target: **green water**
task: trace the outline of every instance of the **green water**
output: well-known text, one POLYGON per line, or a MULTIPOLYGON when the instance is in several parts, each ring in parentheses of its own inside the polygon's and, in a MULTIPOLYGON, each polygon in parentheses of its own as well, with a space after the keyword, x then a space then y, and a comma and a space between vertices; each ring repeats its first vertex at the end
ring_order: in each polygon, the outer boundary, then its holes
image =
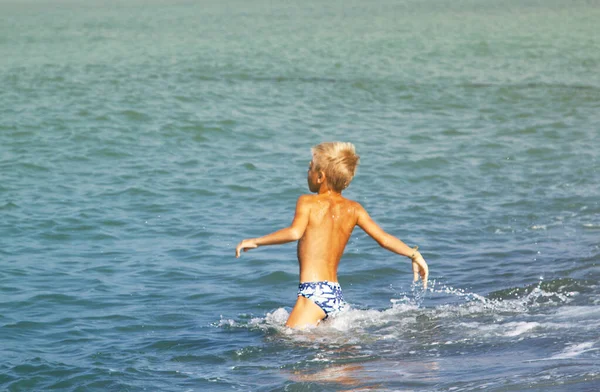
POLYGON ((480 390, 591 391, 600 388, 600 241, 600 163, 600 3, 596 1, 273 1, 0 1, 0 388, 12 391, 130 391, 283 390, 294 391, 381 390, 464 391, 480 390), (295 299, 298 280, 294 244, 259 249, 234 259, 234 246, 240 239, 265 234, 290 223, 296 198, 307 191, 305 175, 311 146, 327 139, 354 142, 362 162, 346 196, 361 202, 384 229, 421 249, 431 268, 429 291, 412 287, 409 264, 382 249, 357 228, 349 243, 338 276, 353 310, 311 332, 291 332, 282 327, 295 299))

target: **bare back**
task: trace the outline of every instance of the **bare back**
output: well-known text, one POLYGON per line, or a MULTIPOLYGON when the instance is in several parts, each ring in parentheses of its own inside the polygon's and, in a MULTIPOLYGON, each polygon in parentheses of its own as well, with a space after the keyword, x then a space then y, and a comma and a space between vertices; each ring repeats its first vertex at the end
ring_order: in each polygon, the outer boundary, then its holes
MULTIPOLYGON (((400 255, 411 257, 415 281, 420 273, 426 288, 428 273, 427 264, 415 247, 411 248, 397 238, 387 233, 373 221, 364 208, 358 203, 342 197, 341 192, 346 189, 353 177, 359 160, 351 143, 334 142, 321 144, 312 148, 313 158, 309 164, 307 175, 307 184, 310 191, 317 195, 303 195, 298 198, 294 218, 290 226, 258 238, 243 239, 236 247, 236 257, 240 257, 241 252, 267 245, 272 245, 298 241, 297 250, 301 283, 329 281, 338 282, 337 270, 345 248, 355 226, 359 226, 382 247, 400 255)), ((327 311, 340 309, 339 304, 344 303, 340 290, 331 290, 330 294, 334 294, 335 298, 326 298, 325 303, 306 293, 299 293, 294 307, 285 325, 294 328, 316 325, 328 315, 327 311), (328 302, 339 302, 334 306, 328 302)))
POLYGON ((357 211, 358 203, 345 198, 335 192, 322 194, 303 196, 303 201, 309 211, 307 225, 303 235, 299 241, 297 250, 300 269, 300 282, 322 281, 326 280, 337 282, 337 269, 346 245, 354 228, 357 223, 358 215, 357 211))

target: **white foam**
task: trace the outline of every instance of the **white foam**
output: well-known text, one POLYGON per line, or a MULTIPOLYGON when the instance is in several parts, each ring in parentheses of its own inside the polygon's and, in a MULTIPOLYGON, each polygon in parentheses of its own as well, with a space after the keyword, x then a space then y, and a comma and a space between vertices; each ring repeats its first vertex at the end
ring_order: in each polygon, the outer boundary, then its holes
POLYGON ((583 319, 588 320, 594 320, 600 323, 600 308, 596 306, 571 306, 559 308, 555 314, 555 319, 579 320, 583 319))
POLYGON ((338 315, 338 316, 327 320, 323 323, 324 327, 341 332, 358 331, 372 327, 381 326, 392 323, 414 321, 415 317, 408 318, 399 316, 402 314, 418 309, 418 306, 403 303, 401 304, 396 303, 390 308, 382 311, 376 310, 369 310, 351 309, 338 315))
POLYGON ((428 290, 433 293, 439 293, 452 295, 464 298, 468 300, 477 300, 482 302, 486 301, 485 297, 475 293, 470 293, 463 289, 450 287, 450 286, 443 285, 437 288, 437 282, 433 281, 428 290))
POLYGON ((569 303, 572 297, 578 294, 574 292, 563 293, 557 292, 549 292, 542 290, 539 286, 535 288, 529 293, 518 298, 504 299, 489 299, 477 294, 468 292, 462 289, 453 288, 448 286, 437 287, 434 281, 429 290, 434 293, 446 294, 463 298, 467 302, 462 304, 456 304, 444 305, 437 307, 434 311, 436 317, 452 317, 473 315, 498 314, 506 312, 515 313, 526 313, 541 303, 569 303))
POLYGON ((505 226, 507 227, 498 228, 497 227, 494 233, 495 234, 500 234, 513 233, 516 231, 510 226, 505 226))
POLYGON ((561 352, 547 359, 550 360, 563 359, 568 359, 576 357, 586 352, 598 350, 599 349, 593 348, 595 342, 586 342, 578 344, 572 344, 568 346, 561 352))
MULTIPOLYGON (((513 314, 528 313, 532 307, 538 306, 540 302, 546 303, 567 303, 578 293, 572 292, 565 293, 547 292, 537 287, 527 294, 517 298, 505 299, 489 299, 475 293, 469 292, 463 289, 442 285, 437 285, 434 280, 426 292, 419 292, 414 288, 412 297, 403 296, 399 298, 390 300, 392 307, 384 310, 365 310, 353 308, 321 323, 320 329, 327 333, 358 331, 373 327, 384 327, 388 324, 392 323, 396 325, 414 322, 418 315, 423 315, 430 318, 441 319, 454 319, 466 316, 513 314), (423 308, 419 306, 428 292, 447 295, 461 298, 466 302, 441 305, 434 308, 423 308)), ((289 312, 283 308, 279 308, 263 317, 253 318, 248 323, 238 322, 228 319, 222 319, 218 326, 240 327, 249 326, 263 329, 274 328, 286 333, 290 333, 284 325, 289 316, 289 312)), ((517 322, 503 324, 503 336, 519 336, 540 325, 534 322, 526 323, 517 322)), ((583 316, 582 312, 591 312, 596 315, 600 310, 586 308, 577 310, 561 307, 560 312, 567 312, 566 317, 572 317, 572 312, 576 312, 583 316)), ((482 328, 481 324, 477 323, 477 328, 482 328)))
POLYGON ((583 226, 584 228, 589 229, 600 229, 600 224, 586 223, 584 223, 583 226))
POLYGON ((421 332, 423 328, 440 328, 445 331, 438 342, 431 342, 433 346, 451 345, 457 342, 476 341, 490 339, 528 339, 555 333, 559 330, 592 330, 600 327, 600 308, 592 306, 561 306, 572 301, 572 297, 578 293, 551 292, 542 290, 540 285, 517 298, 506 298, 490 299, 463 289, 437 285, 433 282, 427 291, 412 289, 412 295, 391 299, 392 307, 383 310, 351 308, 335 317, 328 318, 317 327, 301 330, 295 330, 285 327, 290 312, 283 308, 279 308, 261 317, 238 320, 221 319, 219 326, 225 327, 259 329, 266 331, 275 329, 282 338, 304 343, 347 344, 359 345, 367 342, 388 340, 393 341, 410 341, 421 332), (431 292, 451 296, 452 303, 427 307, 419 306, 431 292), (539 307, 544 307, 545 311, 541 313, 534 310, 539 307), (547 314, 550 309, 554 310, 551 315, 547 314))
POLYGON ((289 328, 284 325, 290 315, 286 309, 280 308, 268 313, 263 317, 252 318, 248 321, 238 321, 222 318, 218 324, 219 327, 243 328, 258 329, 266 331, 273 328, 282 336, 297 342, 314 344, 318 343, 337 344, 361 344, 367 341, 394 339, 398 339, 400 332, 405 330, 407 325, 415 323, 417 314, 407 315, 407 313, 418 310, 418 305, 403 302, 401 303, 395 302, 392 307, 384 310, 378 310, 370 309, 366 310, 350 308, 343 312, 322 322, 316 327, 310 327, 299 330, 289 328), (373 334, 370 329, 377 328, 377 333, 373 334))
POLYGON ((496 323, 464 322, 462 322, 455 325, 460 329, 462 334, 474 338, 478 337, 482 338, 503 337, 525 337, 535 329, 541 326, 541 324, 537 322, 518 322, 496 323))
POLYGON ((577 357, 586 352, 595 351, 599 350, 599 348, 594 348, 595 342, 583 342, 585 343, 573 344, 569 345, 563 350, 559 353, 550 357, 527 361, 530 362, 544 361, 555 360, 562 360, 571 359, 577 357))
POLYGON ((219 327, 222 327, 227 326, 232 327, 236 325, 236 323, 234 320, 230 319, 225 319, 221 318, 218 324, 219 327))
POLYGON ((512 322, 504 324, 504 326, 510 329, 504 333, 504 336, 511 337, 518 336, 526 333, 540 326, 540 324, 536 322, 512 322))
POLYGON ((267 324, 283 326, 289 317, 289 313, 283 308, 278 309, 272 313, 268 313, 266 317, 266 320, 267 324))

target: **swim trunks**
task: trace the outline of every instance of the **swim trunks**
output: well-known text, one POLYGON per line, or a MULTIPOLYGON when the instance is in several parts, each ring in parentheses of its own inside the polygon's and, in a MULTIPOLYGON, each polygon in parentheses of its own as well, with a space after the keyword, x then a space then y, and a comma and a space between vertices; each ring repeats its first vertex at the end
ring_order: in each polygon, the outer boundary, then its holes
POLYGON ((331 315, 334 315, 343 310, 347 304, 343 298, 341 287, 337 282, 322 281, 318 282, 307 282, 299 284, 298 296, 302 296, 312 301, 324 311, 326 315, 325 319, 331 315))

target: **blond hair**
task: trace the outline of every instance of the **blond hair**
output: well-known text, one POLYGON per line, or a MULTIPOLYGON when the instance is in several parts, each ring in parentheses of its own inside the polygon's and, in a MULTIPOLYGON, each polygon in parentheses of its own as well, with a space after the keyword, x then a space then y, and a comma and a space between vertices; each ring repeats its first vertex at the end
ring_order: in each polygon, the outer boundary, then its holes
POLYGON ((340 192, 348 186, 353 178, 359 162, 360 157, 356 154, 354 144, 347 142, 325 142, 311 148, 313 156, 313 169, 317 171, 324 171, 328 183, 333 190, 340 192))

